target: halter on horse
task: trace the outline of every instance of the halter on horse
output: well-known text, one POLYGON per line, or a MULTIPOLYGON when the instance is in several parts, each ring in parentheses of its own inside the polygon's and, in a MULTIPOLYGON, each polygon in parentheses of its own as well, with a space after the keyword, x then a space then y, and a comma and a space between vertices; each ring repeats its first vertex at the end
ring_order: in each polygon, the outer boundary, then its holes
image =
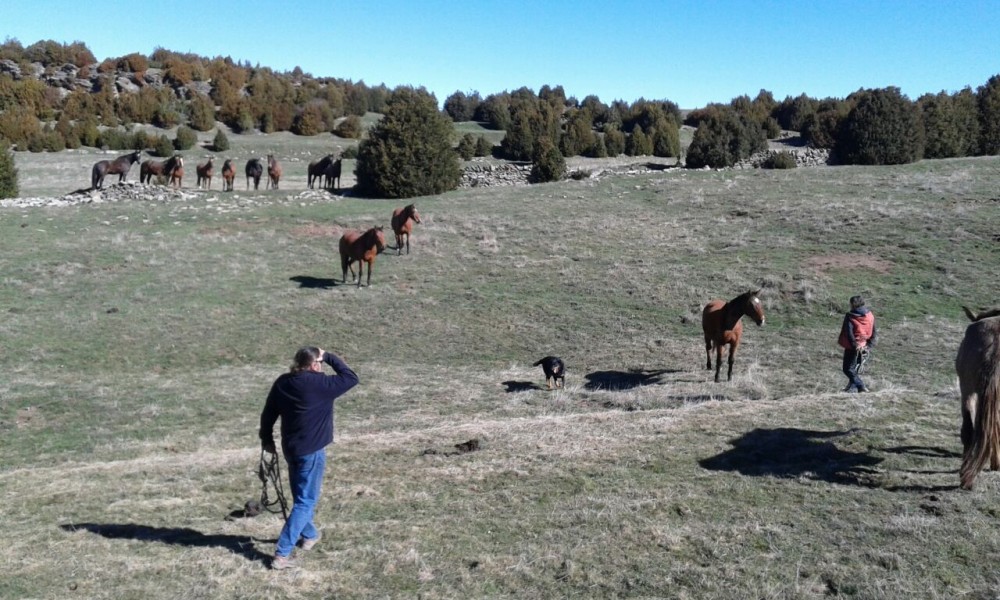
POLYGON ((147 160, 142 163, 140 167, 140 183, 151 183, 154 175, 158 177, 165 177, 168 184, 172 182, 175 169, 183 167, 183 159, 179 155, 175 155, 164 161, 147 160))
POLYGON ((203 180, 206 185, 206 189, 211 189, 211 182, 214 172, 213 162, 215 158, 209 158, 207 162, 196 166, 197 182, 197 187, 201 189, 203 180))
POLYGON ((129 154, 121 156, 112 161, 104 160, 95 163, 92 168, 92 189, 102 189, 105 176, 111 174, 119 174, 119 183, 125 180, 128 173, 132 165, 140 160, 140 151, 137 150, 129 154))
POLYGON ((353 230, 345 231, 339 242, 339 249, 342 267, 342 282, 346 283, 346 274, 349 268, 354 280, 354 273, 352 263, 356 261, 359 263, 359 271, 357 277, 357 286, 361 288, 361 279, 364 269, 364 263, 368 264, 367 286, 371 285, 371 275, 376 256, 384 250, 385 244, 383 228, 379 226, 370 229, 363 233, 353 230))
POLYGON ((393 211, 391 222, 392 228, 395 234, 396 242, 397 255, 402 254, 402 248, 405 236, 406 253, 409 254, 409 239, 413 226, 411 220, 417 223, 422 223, 413 203, 402 208, 398 208, 393 211))
POLYGON ((273 154, 267 154, 267 162, 268 182, 267 187, 277 190, 282 171, 281 167, 277 160, 275 159, 273 154))
POLYGON ((263 166, 260 159, 254 158, 248 161, 245 168, 245 172, 247 180, 247 189, 249 190, 251 178, 254 183, 254 189, 259 190, 259 182, 263 174, 263 166))
POLYGON ((712 300, 703 308, 702 324, 708 361, 707 369, 712 370, 711 357, 713 346, 716 351, 715 381, 719 382, 723 347, 729 344, 727 380, 731 380, 735 355, 743 330, 741 320, 743 316, 749 316, 759 327, 765 323, 765 317, 761 302, 758 297, 760 290, 743 293, 727 303, 720 300, 712 300))

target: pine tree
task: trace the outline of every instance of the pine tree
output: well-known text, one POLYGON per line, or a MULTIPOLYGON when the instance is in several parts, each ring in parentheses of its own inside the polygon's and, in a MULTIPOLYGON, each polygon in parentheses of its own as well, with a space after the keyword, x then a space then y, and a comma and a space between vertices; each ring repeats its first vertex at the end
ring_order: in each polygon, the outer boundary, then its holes
POLYGON ((18 172, 15 166, 14 156, 9 149, 9 145, 7 141, 0 138, 0 198, 17 198, 19 193, 18 180, 18 172))

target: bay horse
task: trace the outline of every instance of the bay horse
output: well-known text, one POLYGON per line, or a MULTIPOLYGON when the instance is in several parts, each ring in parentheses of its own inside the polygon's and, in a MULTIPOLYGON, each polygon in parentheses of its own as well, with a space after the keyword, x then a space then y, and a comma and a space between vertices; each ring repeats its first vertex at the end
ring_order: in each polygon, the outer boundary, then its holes
POLYGON ((765 317, 759 296, 760 290, 746 292, 727 302, 712 300, 703 308, 702 322, 707 358, 707 369, 712 370, 711 357, 712 349, 716 349, 715 381, 719 383, 723 346, 729 345, 728 360, 728 375, 727 380, 731 380, 735 355, 738 348, 743 330, 741 320, 743 316, 749 316, 759 327, 764 325, 765 317))
POLYGON ((324 176, 327 169, 333 161, 333 155, 329 154, 321 159, 309 163, 307 170, 307 184, 309 189, 313 189, 314 180, 321 180, 324 176))
POLYGON ((236 175, 235 166, 231 159, 226 159, 223 164, 221 173, 223 181, 223 191, 233 191, 235 175, 236 175))
POLYGON ((417 223, 421 223, 420 217, 415 208, 415 204, 410 204, 402 208, 398 208, 393 211, 391 219, 391 226, 395 234, 396 242, 397 255, 401 255, 405 236, 406 253, 409 254, 409 239, 413 226, 411 220, 417 223))
POLYGON ((142 162, 140 166, 140 182, 145 184, 151 183, 154 175, 158 177, 165 177, 168 184, 173 180, 173 174, 176 169, 183 166, 183 158, 178 155, 174 155, 163 161, 158 161, 150 159, 142 162))
POLYGON ((140 151, 137 150, 129 154, 120 156, 113 160, 103 160, 94 164, 92 168, 92 175, 91 179, 92 183, 91 189, 103 189, 103 182, 106 175, 119 174, 119 183, 125 180, 132 165, 140 160, 140 151))
POLYGON ((180 188, 182 185, 182 178, 184 173, 183 168, 183 161, 179 159, 177 166, 170 172, 169 179, 171 184, 176 188, 180 188))
POLYGON ((267 154, 267 164, 268 182, 266 188, 272 188, 277 190, 282 171, 281 167, 277 160, 275 159, 273 154, 267 154))
POLYGON ((359 269, 357 277, 357 287, 361 288, 361 279, 364 269, 364 263, 368 264, 367 286, 371 285, 371 275, 376 256, 385 250, 385 241, 382 226, 376 226, 362 233, 355 230, 348 230, 343 233, 339 241, 339 250, 341 258, 342 272, 342 282, 346 284, 346 274, 349 267, 354 280, 353 262, 359 262, 359 269))
POLYGON ((261 160, 257 158, 252 158, 246 163, 245 172, 247 180, 247 190, 249 190, 250 180, 252 179, 254 183, 254 189, 259 190, 259 182, 263 174, 263 166, 261 160))
POLYGON ((336 189, 340 189, 342 165, 342 159, 338 158, 328 166, 324 173, 324 185, 326 189, 331 189, 336 181, 336 189))
POLYGON ((214 172, 213 161, 214 163, 214 157, 210 157, 206 163, 198 164, 196 167, 197 181, 197 187, 201 189, 203 181, 206 183, 206 189, 211 189, 211 182, 214 172))
POLYGON ((955 366, 960 385, 962 422, 961 429, 961 439, 963 446, 963 457, 960 473, 961 488, 968 490, 972 489, 976 477, 989 461, 991 471, 1000 469, 1000 316, 1000 311, 996 310, 974 315, 966 309, 966 313, 973 321, 967 328, 956 357, 955 366))

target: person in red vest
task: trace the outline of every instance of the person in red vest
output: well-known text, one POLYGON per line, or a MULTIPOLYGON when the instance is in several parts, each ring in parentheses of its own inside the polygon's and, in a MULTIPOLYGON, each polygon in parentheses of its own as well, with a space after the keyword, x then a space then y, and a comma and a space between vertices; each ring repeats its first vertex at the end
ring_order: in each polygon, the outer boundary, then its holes
POLYGON ((843 371, 850 381, 843 392, 870 392, 869 388, 864 384, 857 372, 859 354, 867 348, 871 348, 875 346, 877 339, 877 329, 875 323, 875 316, 867 306, 863 297, 858 295, 850 298, 850 305, 851 309, 845 316, 838 342, 840 346, 844 348, 843 363, 843 371))

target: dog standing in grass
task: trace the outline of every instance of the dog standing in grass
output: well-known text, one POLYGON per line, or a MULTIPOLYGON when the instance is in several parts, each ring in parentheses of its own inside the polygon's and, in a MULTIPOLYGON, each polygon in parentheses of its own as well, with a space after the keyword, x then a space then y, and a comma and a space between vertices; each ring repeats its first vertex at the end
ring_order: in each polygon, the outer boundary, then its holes
POLYGON ((548 356, 536 362, 533 366, 542 366, 546 379, 548 389, 553 389, 553 383, 556 388, 564 387, 565 373, 565 367, 563 362, 560 358, 553 356, 548 356))

